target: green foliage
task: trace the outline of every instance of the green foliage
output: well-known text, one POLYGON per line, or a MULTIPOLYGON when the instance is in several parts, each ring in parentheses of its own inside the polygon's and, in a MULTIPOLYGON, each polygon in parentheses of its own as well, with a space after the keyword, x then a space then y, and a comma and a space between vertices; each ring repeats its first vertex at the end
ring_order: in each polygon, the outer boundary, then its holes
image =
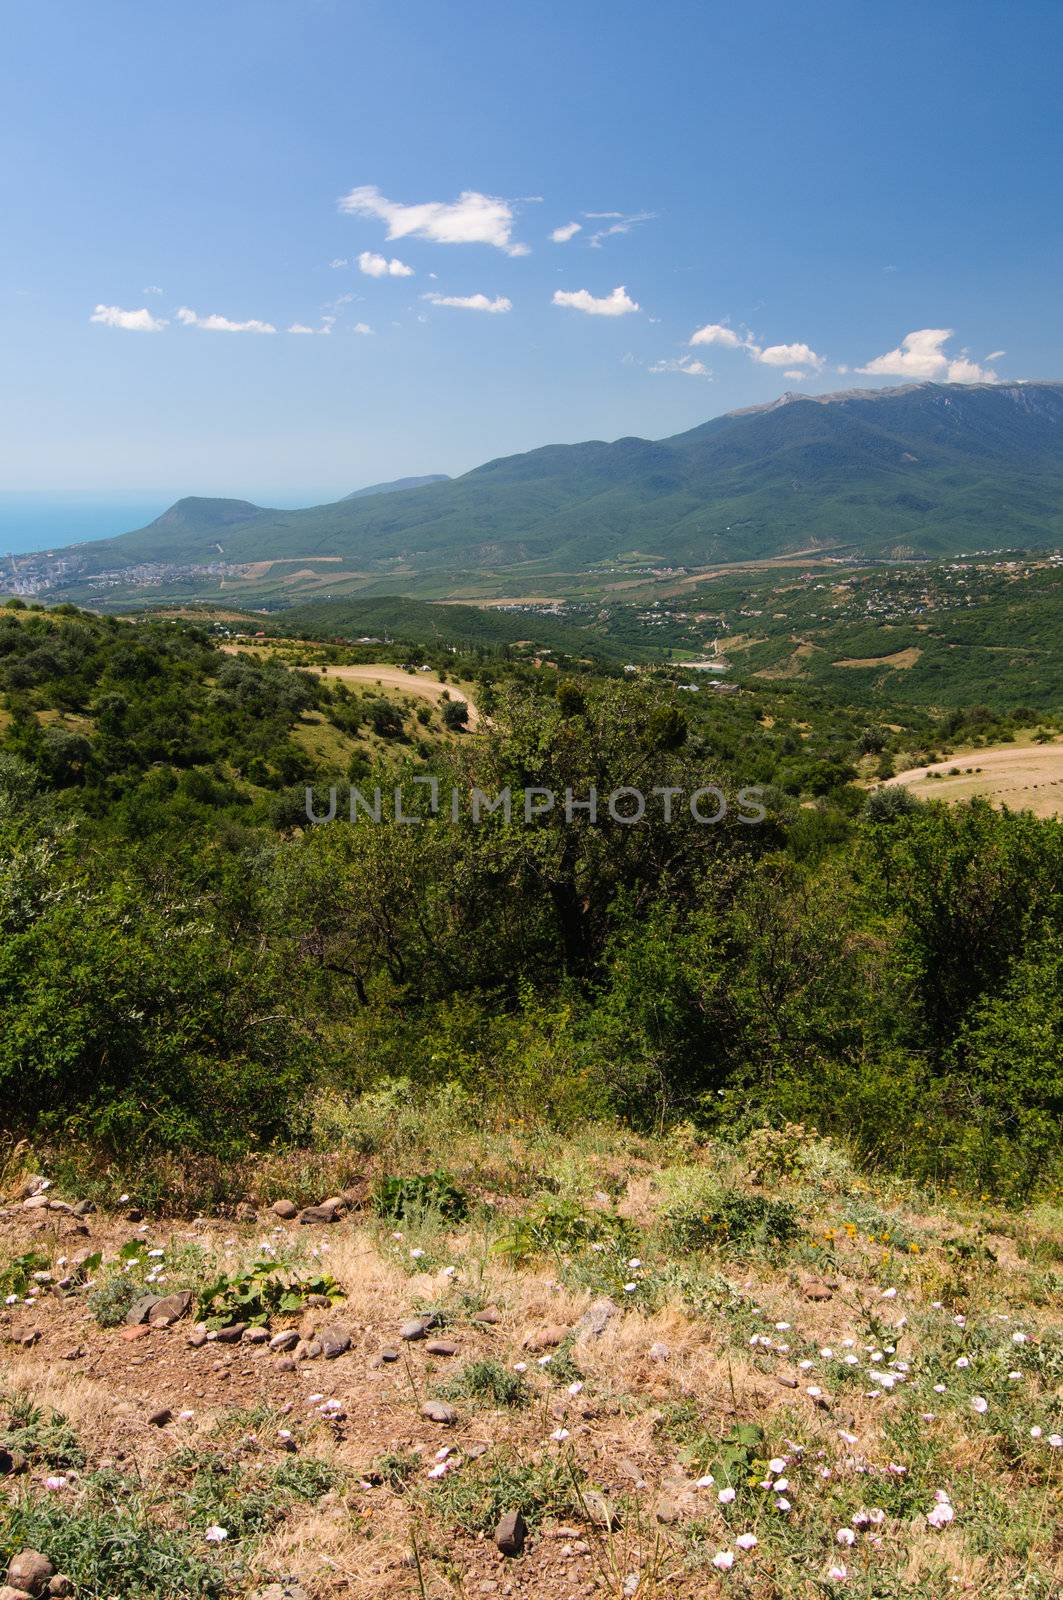
POLYGON ((530 1528, 549 1517, 578 1514, 580 1478, 575 1467, 564 1458, 549 1456, 530 1461, 503 1451, 492 1451, 477 1462, 469 1463, 458 1473, 450 1474, 423 1495, 425 1507, 453 1531, 474 1535, 493 1533, 503 1513, 518 1509, 530 1528))
POLYGON ((373 1193, 373 1205, 378 1215, 394 1219, 402 1219, 411 1214, 434 1212, 447 1221, 460 1221, 468 1215, 468 1195, 443 1171, 438 1169, 433 1172, 408 1176, 386 1175, 377 1180, 373 1193))
POLYGON ((486 1358, 466 1364, 439 1392, 447 1399, 467 1399, 498 1408, 523 1408, 532 1402, 532 1392, 522 1375, 509 1370, 496 1360, 486 1358))
POLYGON ((200 1288, 197 1304, 197 1318, 210 1329, 221 1329, 239 1322, 266 1327, 275 1315, 291 1316, 302 1312, 309 1303, 336 1303, 344 1297, 342 1289, 330 1275, 322 1273, 292 1275, 272 1259, 260 1259, 242 1271, 218 1276, 200 1288))
POLYGON ((49 1257, 36 1251, 30 1250, 9 1259, 0 1270, 0 1297, 6 1299, 10 1294, 24 1299, 33 1283, 34 1273, 46 1271, 50 1265, 49 1257))
POLYGON ((25 1393, 16 1393, 7 1403, 7 1424, 0 1432, 0 1444, 10 1451, 23 1455, 28 1462, 56 1469, 79 1469, 85 1466, 86 1456, 74 1429, 66 1416, 57 1410, 38 1407, 25 1393))
POLYGON ((632 1253, 638 1237, 636 1228, 631 1222, 610 1212, 587 1211, 571 1198, 548 1195, 515 1221, 510 1230, 497 1240, 494 1247, 497 1253, 518 1265, 539 1256, 565 1257, 583 1251, 592 1245, 609 1246, 632 1253))
POLYGON ((675 1247, 686 1250, 725 1248, 731 1253, 742 1254, 757 1250, 777 1253, 797 1238, 801 1230, 799 1214, 791 1202, 744 1191, 723 1189, 691 1196, 672 1205, 664 1214, 664 1221, 675 1247))

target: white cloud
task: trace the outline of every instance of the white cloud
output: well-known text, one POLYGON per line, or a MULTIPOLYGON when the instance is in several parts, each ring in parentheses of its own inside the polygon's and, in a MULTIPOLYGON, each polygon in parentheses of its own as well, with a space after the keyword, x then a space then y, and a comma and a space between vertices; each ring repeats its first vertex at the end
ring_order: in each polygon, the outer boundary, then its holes
POLYGON ((701 361, 688 355, 684 355, 676 359, 661 359, 650 366, 648 370, 652 373, 682 373, 690 376, 712 378, 712 373, 701 361))
POLYGON ((154 317, 145 307, 135 310, 126 310, 116 306, 109 306, 98 304, 90 318, 91 322, 128 331, 138 331, 153 332, 160 331, 167 326, 166 320, 154 317))
POLYGON ((273 324, 254 319, 243 322, 235 322, 221 315, 213 314, 203 317, 187 307, 180 307, 176 313, 178 321, 186 326, 199 328, 206 331, 245 332, 260 334, 272 334, 277 331, 273 324))
POLYGON ((1006 353, 1006 351, 1001 349, 989 353, 985 358, 988 363, 1002 358, 1006 353))
POLYGON ((328 262, 330 269, 336 270, 348 267, 350 263, 347 258, 334 258, 328 262))
POLYGON ((962 352, 959 358, 950 357, 942 348, 953 335, 953 329, 924 329, 911 332, 902 339, 900 346, 856 369, 866 375, 899 377, 916 380, 963 382, 998 382, 996 374, 972 361, 962 352))
POLYGON ((507 201, 471 190, 463 191, 456 201, 407 205, 387 199, 374 184, 354 188, 338 202, 344 213, 375 217, 387 223, 389 239, 417 236, 439 243, 484 243, 502 250, 512 256, 528 254, 528 247, 512 241, 512 231, 515 219, 512 207, 507 201))
POLYGON ((716 344, 730 348, 739 348, 747 342, 731 329, 719 324, 708 324, 694 332, 689 341, 690 346, 711 345, 716 344))
POLYGON ((286 329, 290 334, 313 335, 315 330, 307 325, 298 323, 294 323, 286 329))
POLYGON ((550 235, 551 241, 559 244, 569 242, 578 232, 582 231, 582 224, 573 221, 554 229, 550 235))
POLYGON ((512 308, 512 301, 505 297, 498 296, 492 300, 482 293, 465 296, 448 296, 434 292, 425 293, 421 298, 437 306, 471 310, 496 314, 509 312, 512 308))
POLYGON ((142 288, 142 294, 161 295, 165 292, 160 286, 154 285, 150 285, 142 288))
POLYGON ((609 227, 603 228, 591 235, 589 243, 592 248, 600 248, 603 240, 612 236, 628 234, 636 225, 655 218, 656 214, 648 212, 626 215, 619 212, 605 212, 603 213, 584 213, 590 219, 615 219, 609 227))
POLYGON ((551 300, 554 305, 575 309, 590 315, 611 316, 619 316, 639 311, 639 305, 628 296, 624 286, 617 286, 607 297, 595 298, 586 288, 574 292, 556 290, 551 300))
POLYGON ((823 358, 819 356, 805 343, 771 346, 761 349, 751 343, 748 347, 755 360, 767 365, 783 367, 800 363, 817 369, 823 365, 823 358))
POLYGON ((370 325, 363 322, 359 322, 354 325, 353 332, 358 335, 370 335, 374 332, 370 325))
POLYGON ((793 381, 802 381, 807 375, 799 369, 791 369, 785 371, 783 375, 786 379, 793 381))
POLYGON ((409 277, 414 275, 414 269, 397 258, 388 259, 382 255, 363 250, 358 257, 358 265, 361 272, 366 275, 377 278, 386 276, 401 277, 409 277))

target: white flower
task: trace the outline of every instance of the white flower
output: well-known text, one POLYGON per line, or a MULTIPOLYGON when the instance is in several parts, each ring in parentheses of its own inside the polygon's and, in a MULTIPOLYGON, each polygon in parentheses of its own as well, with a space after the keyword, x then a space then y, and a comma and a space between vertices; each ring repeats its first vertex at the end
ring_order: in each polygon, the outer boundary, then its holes
POLYGON ((636 1282, 632 1281, 624 1284, 623 1288, 624 1292, 629 1294, 635 1292, 638 1286, 636 1282))
POLYGON ((1043 1431, 1040 1426, 1035 1425, 1029 1429, 1031 1439, 1037 1440, 1041 1438, 1043 1431))
POLYGON ((837 1544, 845 1546, 851 1546, 855 1543, 856 1535, 853 1529, 844 1527, 836 1531, 835 1540, 837 1544))
POLYGON ((223 1543, 228 1537, 228 1530, 216 1524, 206 1528, 205 1537, 208 1542, 215 1543, 223 1543))
POLYGON ((148 1257, 152 1259, 162 1259, 165 1253, 163 1249, 157 1248, 147 1252, 148 1257))
POLYGON ((785 1470, 787 1463, 786 1458, 774 1457, 768 1463, 768 1468, 771 1473, 777 1474, 785 1470))
POLYGON ((424 1257, 425 1251, 419 1247, 415 1247, 409 1252, 411 1259, 418 1260, 424 1257))
POLYGON ((1028 1335, 1021 1331, 1017 1331, 1012 1334, 1012 1342, 1017 1345, 1021 1345, 1028 1341, 1028 1335))
POLYGON ((857 1443, 859 1437, 843 1429, 839 1429, 838 1433, 843 1442, 851 1446, 857 1443))
POLYGON ((732 1487, 726 1487, 718 1492, 717 1499, 720 1504, 728 1504, 733 1503, 736 1497, 736 1490, 732 1487))
POLYGON ((789 1512, 791 1508, 791 1502, 784 1497, 780 1496, 774 1502, 777 1510, 784 1513, 789 1512))
POLYGON ((118 1204, 122 1204, 126 1203, 130 1200, 130 1196, 128 1193, 124 1193, 118 1197, 118 1204))
POLYGON ((964 1369, 970 1366, 970 1360, 965 1356, 961 1356, 955 1361, 955 1367, 958 1369, 964 1369))
POLYGON ((828 1570, 827 1577, 832 1581, 839 1582, 843 1582, 847 1581, 848 1575, 846 1566, 839 1564, 833 1566, 828 1570))
POLYGON ((455 1276, 457 1272, 457 1267, 450 1265, 443 1269, 442 1275, 451 1278, 455 1276))
POLYGON ((53 1491, 58 1491, 64 1489, 68 1484, 67 1476, 57 1475, 47 1477, 44 1481, 46 1488, 53 1491))
POLYGON ((783 1321, 775 1323, 775 1331, 784 1332, 789 1330, 791 1326, 788 1322, 783 1321))
POLYGON ((823 1392, 820 1386, 812 1385, 807 1387, 807 1392, 809 1396, 815 1399, 821 1396, 823 1392))
POLYGON ((951 1523, 954 1517, 954 1510, 947 1500, 936 1504, 926 1517, 928 1525, 936 1529, 940 1529, 951 1523))
POLYGON ((562 1442, 570 1437, 568 1430, 560 1426, 552 1432, 550 1437, 557 1442, 562 1442))
POLYGON ((980 1415, 986 1413, 988 1409, 988 1402, 984 1397, 976 1395, 971 1399, 971 1408, 980 1415))
POLYGON ((1048 1443, 1051 1448, 1056 1449, 1063 1447, 1063 1437, 1058 1434, 1051 1434, 1048 1438, 1048 1443))
POLYGON ((537 1363, 540 1367, 544 1367, 552 1363, 553 1355, 547 1354, 546 1355, 539 1357, 537 1363))
POLYGON ((809 1359, 804 1359, 798 1362, 799 1370, 808 1371, 814 1367, 814 1362, 809 1359))
POLYGON ((582 1382, 577 1380, 567 1387, 569 1395, 574 1397, 579 1395, 582 1391, 584 1386, 582 1382))
POLYGON ((736 1545, 742 1550, 747 1551, 756 1547, 758 1543, 757 1537, 754 1534, 746 1532, 736 1538, 736 1545))
POLYGON ((946 1392, 946 1386, 942 1383, 938 1383, 933 1386, 935 1393, 942 1394, 946 1392))
POLYGON ((896 1298, 897 1290, 894 1286, 881 1291, 881 1298, 886 1299, 896 1298))
POLYGON ((428 1470, 427 1475, 430 1479, 438 1479, 445 1475, 448 1469, 448 1465, 446 1461, 434 1465, 428 1470))
POLYGON ((720 1570, 727 1571, 733 1566, 735 1558, 733 1551, 721 1550, 713 1558, 713 1565, 720 1570))
POLYGON ((784 1493, 789 1487, 789 1481, 784 1477, 780 1477, 771 1485, 776 1493, 784 1493))
POLYGON ((1019 1371, 1013 1370, 1008 1372, 1008 1377, 1010 1381, 1021 1381, 1023 1374, 1019 1371))
POLYGON ((522 1373, 528 1370, 526 1362, 520 1361, 514 1364, 514 1370, 522 1373))
POLYGON ((834 1350, 830 1347, 823 1347, 819 1352, 821 1358, 831 1360, 834 1356, 834 1350))
POLYGON ((695 1488, 709 1488, 714 1486, 715 1480, 711 1474, 707 1474, 696 1480, 695 1488))
POLYGON ((953 1317, 953 1321, 955 1325, 961 1328, 966 1327, 966 1316, 960 1314, 953 1317))
POLYGON ((10 1305, 17 1303, 18 1297, 16 1294, 9 1294, 5 1300, 5 1304, 10 1305))
POLYGON ((642 1267, 642 1261, 638 1258, 632 1258, 627 1263, 629 1270, 635 1271, 642 1267))

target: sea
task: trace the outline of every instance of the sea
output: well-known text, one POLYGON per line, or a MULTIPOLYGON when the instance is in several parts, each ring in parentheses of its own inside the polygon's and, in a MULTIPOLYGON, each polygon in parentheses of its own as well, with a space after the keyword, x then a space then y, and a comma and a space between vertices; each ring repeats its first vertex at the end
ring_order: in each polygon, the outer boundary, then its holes
POLYGON ((46 550, 81 541, 110 537, 139 528, 153 520, 171 505, 178 495, 164 492, 154 496, 118 497, 74 492, 52 493, 20 493, 0 491, 0 556, 46 550))

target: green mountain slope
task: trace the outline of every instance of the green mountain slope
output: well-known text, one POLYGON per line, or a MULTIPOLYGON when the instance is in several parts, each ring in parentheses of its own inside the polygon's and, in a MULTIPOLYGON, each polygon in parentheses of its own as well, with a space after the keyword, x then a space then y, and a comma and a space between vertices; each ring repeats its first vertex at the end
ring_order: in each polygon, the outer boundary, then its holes
POLYGON ((682 435, 656 442, 636 438, 553 446, 490 462, 458 479, 295 511, 266 510, 235 501, 185 499, 145 529, 72 551, 85 573, 147 561, 243 561, 334 555, 376 572, 522 564, 583 567, 620 556, 643 554, 670 564, 745 560, 816 548, 843 547, 865 555, 948 554, 970 549, 1063 541, 1063 383, 992 385, 923 385, 818 397, 788 395, 766 407, 728 414, 682 435))
POLYGON ((367 486, 354 491, 343 497, 343 501, 350 501, 375 495, 388 494, 422 487, 436 483, 450 481, 447 474, 430 474, 421 476, 412 476, 367 486))

